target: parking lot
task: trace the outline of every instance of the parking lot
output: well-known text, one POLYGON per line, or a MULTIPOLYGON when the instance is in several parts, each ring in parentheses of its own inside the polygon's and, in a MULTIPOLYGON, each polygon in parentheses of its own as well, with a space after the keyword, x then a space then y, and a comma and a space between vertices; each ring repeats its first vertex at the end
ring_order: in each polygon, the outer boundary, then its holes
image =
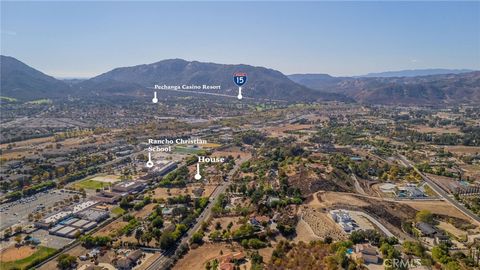
POLYGON ((74 196, 74 194, 63 192, 59 190, 51 190, 35 194, 35 195, 18 200, 13 202, 7 203, 0 205, 0 230, 3 230, 9 227, 16 225, 24 225, 28 224, 28 215, 33 214, 37 211, 41 209, 48 209, 49 207, 53 207, 55 203, 62 201, 66 199, 74 196))
POLYGON ((65 238, 58 236, 49 234, 47 230, 41 229, 39 229, 32 233, 31 236, 37 238, 41 241, 41 245, 44 246, 52 248, 59 249, 70 243, 74 241, 74 239, 65 238))

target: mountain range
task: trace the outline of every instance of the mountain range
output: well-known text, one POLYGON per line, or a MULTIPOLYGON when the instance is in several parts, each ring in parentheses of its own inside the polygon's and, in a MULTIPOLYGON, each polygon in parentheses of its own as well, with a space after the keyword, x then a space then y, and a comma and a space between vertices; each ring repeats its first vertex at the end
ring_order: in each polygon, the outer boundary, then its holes
POLYGON ((291 101, 318 101, 333 100, 377 104, 442 104, 464 102, 480 103, 480 72, 472 72, 410 77, 335 77, 325 74, 296 74, 287 76, 276 70, 248 65, 231 65, 172 59, 141 65, 117 68, 87 80, 59 80, 45 74, 12 57, 1 55, 0 62, 1 75, 0 80, 0 96, 13 98, 24 101, 42 98, 60 99, 70 96, 150 96, 154 84, 179 85, 186 84, 205 85, 222 85, 220 93, 235 96, 237 87, 233 83, 232 73, 240 71, 248 73, 248 81, 244 87, 244 96, 260 99, 267 99, 291 101))
MULTIPOLYGON (((97 93, 103 93, 108 92, 117 94, 122 93, 126 94, 144 89, 153 87, 155 84, 164 85, 189 85, 193 84, 198 85, 222 85, 222 94, 236 96, 238 89, 233 83, 233 73, 240 71, 248 73, 248 81, 243 90, 245 96, 257 98, 293 101, 334 100, 348 100, 348 98, 334 93, 324 92, 318 92, 296 83, 292 81, 286 76, 278 71, 261 67, 256 67, 248 65, 230 65, 211 63, 205 63, 194 61, 187 61, 180 59, 169 59, 150 64, 139 65, 130 67, 117 68, 85 81, 81 82, 78 86, 86 89, 90 89, 97 93)), ((207 91, 201 90, 205 92, 214 92, 218 93, 218 90, 207 91)))
POLYGON ((392 71, 373 73, 369 73, 365 75, 357 76, 358 77, 410 77, 425 76, 434 75, 451 74, 455 74, 466 73, 474 71, 475 70, 465 69, 415 69, 413 70, 408 70, 392 71))
POLYGON ((68 95, 70 88, 66 83, 45 74, 35 69, 12 57, 2 55, 0 58, 0 96, 14 98, 21 100, 30 100, 54 97, 62 97, 68 95))
POLYGON ((469 103, 480 104, 480 70, 466 73, 434 75, 411 77, 377 77, 367 78, 345 77, 334 77, 324 74, 296 74, 288 76, 291 80, 316 90, 341 94, 353 98, 356 102, 370 104, 386 104, 419 105, 423 104, 428 105, 437 105, 459 103, 469 103))

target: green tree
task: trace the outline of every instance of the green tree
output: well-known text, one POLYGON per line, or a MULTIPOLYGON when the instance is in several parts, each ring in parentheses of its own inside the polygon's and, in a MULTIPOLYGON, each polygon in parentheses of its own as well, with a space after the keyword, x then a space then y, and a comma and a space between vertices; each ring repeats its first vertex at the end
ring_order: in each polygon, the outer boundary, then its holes
POLYGON ((434 222, 434 217, 432 213, 430 211, 426 210, 422 210, 416 213, 416 215, 415 220, 418 222, 424 222, 429 224, 433 224, 434 222))
POLYGON ((171 232, 165 232, 161 235, 160 240, 160 247, 165 250, 166 250, 172 247, 175 242, 174 238, 173 237, 171 232))
POLYGON ((135 235, 134 236, 138 243, 139 243, 144 233, 144 232, 141 228, 137 228, 135 232, 135 235))
POLYGON ((65 270, 75 268, 73 267, 77 264, 76 263, 77 258, 66 253, 65 254, 61 254, 57 259, 57 267, 60 269, 65 270))
POLYGON ((202 231, 198 231, 193 234, 191 239, 191 243, 201 244, 203 243, 203 239, 204 233, 202 231))

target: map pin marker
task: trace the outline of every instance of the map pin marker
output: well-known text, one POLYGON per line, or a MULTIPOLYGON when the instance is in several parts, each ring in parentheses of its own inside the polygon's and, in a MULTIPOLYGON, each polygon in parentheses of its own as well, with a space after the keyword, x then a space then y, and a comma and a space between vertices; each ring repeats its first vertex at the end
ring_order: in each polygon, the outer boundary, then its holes
POLYGON ((148 156, 148 160, 146 164, 147 167, 150 168, 154 166, 154 165, 151 159, 151 154, 149 151, 148 156))
POLYGON ((200 180, 202 177, 200 174, 200 166, 198 162, 197 165, 197 171, 194 177, 196 180, 200 180))
POLYGON ((154 95, 154 96, 152 100, 153 103, 157 103, 158 101, 157 97, 157 93, 155 90, 154 95))

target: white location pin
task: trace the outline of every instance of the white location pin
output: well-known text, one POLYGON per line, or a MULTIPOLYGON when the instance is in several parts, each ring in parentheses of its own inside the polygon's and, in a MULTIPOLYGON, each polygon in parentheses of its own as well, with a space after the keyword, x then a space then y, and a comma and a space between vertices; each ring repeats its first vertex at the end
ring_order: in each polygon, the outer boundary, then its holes
POLYGON ((239 90, 237 98, 240 100, 243 98, 242 93, 242 87, 239 87, 239 90))
POLYGON ((201 164, 197 163, 197 169, 196 173, 194 177, 196 180, 200 180, 202 177, 200 174, 200 165, 201 164))
POLYGON ((157 93, 155 90, 154 95, 154 96, 152 100, 153 103, 157 103, 158 101, 157 97, 157 93))
POLYGON ((154 166, 154 165, 151 159, 151 154, 149 151, 148 156, 148 160, 146 164, 147 167, 150 168, 154 166))

